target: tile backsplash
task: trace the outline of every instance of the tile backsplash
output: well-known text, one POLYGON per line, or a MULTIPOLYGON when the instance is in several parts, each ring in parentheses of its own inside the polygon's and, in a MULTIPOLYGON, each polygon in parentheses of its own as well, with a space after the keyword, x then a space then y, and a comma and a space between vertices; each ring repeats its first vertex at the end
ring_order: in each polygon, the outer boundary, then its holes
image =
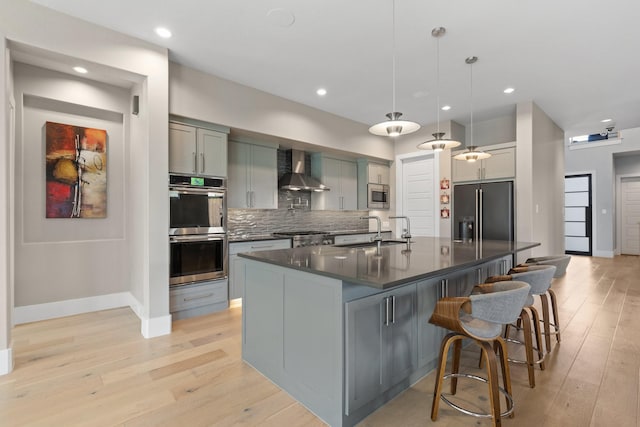
MULTIPOLYGON (((314 211, 310 209, 311 203, 311 197, 310 192, 279 190, 278 195, 278 209, 228 209, 228 229, 230 238, 247 237, 264 235, 279 231, 311 230, 326 231, 369 230, 369 221, 360 219, 360 216, 367 215, 368 210, 344 211, 314 211)), ((291 151, 278 150, 278 177, 291 170, 291 151)), ((306 173, 310 173, 310 156, 306 153, 305 158, 306 173)))

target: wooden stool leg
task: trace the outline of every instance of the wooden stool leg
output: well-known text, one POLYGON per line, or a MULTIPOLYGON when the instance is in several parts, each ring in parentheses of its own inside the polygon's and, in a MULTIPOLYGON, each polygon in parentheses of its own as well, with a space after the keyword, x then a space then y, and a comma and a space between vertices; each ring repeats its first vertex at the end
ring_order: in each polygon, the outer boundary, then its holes
MULTIPOLYGON (((544 357, 544 351, 542 338, 540 328, 540 317, 538 312, 536 308, 532 306, 529 308, 531 312, 534 328, 534 330, 536 337, 538 360, 542 360, 544 357)), ((539 363, 541 370, 545 370, 545 365, 544 361, 539 363)))
MULTIPOLYGON (((453 355, 452 368, 452 373, 456 375, 459 371, 461 353, 462 339, 457 339, 454 343, 453 355)), ((451 378, 451 394, 455 396, 457 389, 457 379, 459 379, 455 376, 451 378)))
POLYGON ((559 318, 558 314, 557 299, 554 290, 550 288, 548 292, 550 296, 552 310, 553 314, 556 339, 558 343, 561 341, 560 330, 559 318))
POLYGON ((437 370, 435 385, 434 390, 434 395, 432 405, 431 418, 434 422, 437 420, 440 398, 442 391, 443 378, 445 374, 448 353, 451 342, 458 336, 454 333, 448 333, 442 341, 439 357, 439 362, 437 370))
MULTIPOLYGON (((508 355, 507 351, 506 342, 501 338, 497 338, 494 344, 494 351, 500 355, 500 360, 502 372, 503 382, 503 387, 508 395, 512 396, 511 380, 510 375, 510 370, 508 360, 508 355)), ((507 410, 511 409, 509 400, 505 395, 505 399, 507 410)), ((513 411, 510 416, 511 418, 515 415, 513 411)))
POLYGON ((487 368, 487 376, 488 382, 492 417, 493 419, 493 426, 497 427, 501 426, 499 389, 499 382, 497 370, 496 355, 491 345, 487 342, 481 342, 482 352, 487 368))
POLYGON ((544 328, 545 342, 547 353, 551 353, 551 342, 550 319, 550 315, 548 299, 546 294, 541 294, 540 297, 542 305, 542 312, 543 320, 542 318, 544 328))
POLYGON ((533 347, 532 338, 531 323, 531 319, 527 310, 523 309, 520 316, 522 320, 523 329, 524 335, 525 347, 527 370, 528 368, 529 383, 531 388, 535 388, 535 380, 533 356, 533 347))

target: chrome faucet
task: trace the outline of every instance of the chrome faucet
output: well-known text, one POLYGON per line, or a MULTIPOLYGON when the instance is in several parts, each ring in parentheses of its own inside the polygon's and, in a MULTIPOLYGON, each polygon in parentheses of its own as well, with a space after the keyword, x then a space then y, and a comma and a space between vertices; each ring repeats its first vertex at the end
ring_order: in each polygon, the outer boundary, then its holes
POLYGON ((381 221, 379 216, 363 216, 359 218, 362 219, 376 219, 377 221, 377 233, 375 237, 372 239, 377 243, 377 247, 379 253, 380 251, 382 241, 381 230, 381 221))
POLYGON ((409 217, 405 216, 390 216, 389 219, 394 219, 403 218, 405 219, 407 224, 407 228, 403 230, 403 232, 401 236, 401 238, 406 239, 406 243, 409 244, 410 242, 411 237, 410 226, 410 221, 409 217))

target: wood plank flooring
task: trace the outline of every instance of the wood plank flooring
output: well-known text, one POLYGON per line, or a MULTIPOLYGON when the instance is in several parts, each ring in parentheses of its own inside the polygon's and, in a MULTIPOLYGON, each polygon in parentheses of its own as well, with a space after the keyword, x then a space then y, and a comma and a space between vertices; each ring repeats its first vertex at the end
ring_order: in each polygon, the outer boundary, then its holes
MULTIPOLYGON (((10 375, 0 376, 0 426, 229 426, 233 425, 322 426, 323 422, 241 360, 241 308, 233 308, 220 313, 174 322, 172 335, 147 340, 141 337, 139 319, 128 309, 117 309, 22 325, 13 330, 15 369, 10 375)), ((573 257, 566 276, 552 284, 557 293, 562 325, 562 343, 555 344, 543 371, 536 369, 536 389, 528 388, 526 368, 520 364, 511 367, 516 413, 515 418, 503 420, 503 426, 534 426, 638 426, 640 406, 640 258, 631 256, 611 258, 573 257)), ((434 380, 433 372, 363 421, 361 426, 490 426, 489 420, 467 417, 442 404, 438 421, 432 422, 429 417, 434 380)), ((458 398, 473 406, 488 409, 486 385, 463 382, 459 386, 458 398)), ((472 345, 463 351, 462 370, 478 372, 478 350, 472 345)), ((516 356, 520 350, 515 347, 509 350, 516 356)))

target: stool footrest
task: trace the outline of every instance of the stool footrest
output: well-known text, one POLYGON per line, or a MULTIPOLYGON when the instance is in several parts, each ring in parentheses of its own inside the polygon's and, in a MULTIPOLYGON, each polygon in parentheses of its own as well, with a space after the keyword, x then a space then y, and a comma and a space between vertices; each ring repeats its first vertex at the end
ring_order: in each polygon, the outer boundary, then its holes
MULTIPOLYGON (((462 407, 448 400, 442 393, 440 396, 441 400, 454 409, 455 409, 462 413, 479 418, 492 418, 491 414, 476 412, 470 410, 462 407)), ((499 415, 502 417, 506 417, 511 415, 514 411, 514 405, 512 397, 504 388, 498 387, 499 391, 507 398, 507 410, 499 415)), ((443 376, 443 381, 452 378, 467 378, 483 382, 488 383, 487 379, 476 375, 461 373, 453 373, 443 376)))

